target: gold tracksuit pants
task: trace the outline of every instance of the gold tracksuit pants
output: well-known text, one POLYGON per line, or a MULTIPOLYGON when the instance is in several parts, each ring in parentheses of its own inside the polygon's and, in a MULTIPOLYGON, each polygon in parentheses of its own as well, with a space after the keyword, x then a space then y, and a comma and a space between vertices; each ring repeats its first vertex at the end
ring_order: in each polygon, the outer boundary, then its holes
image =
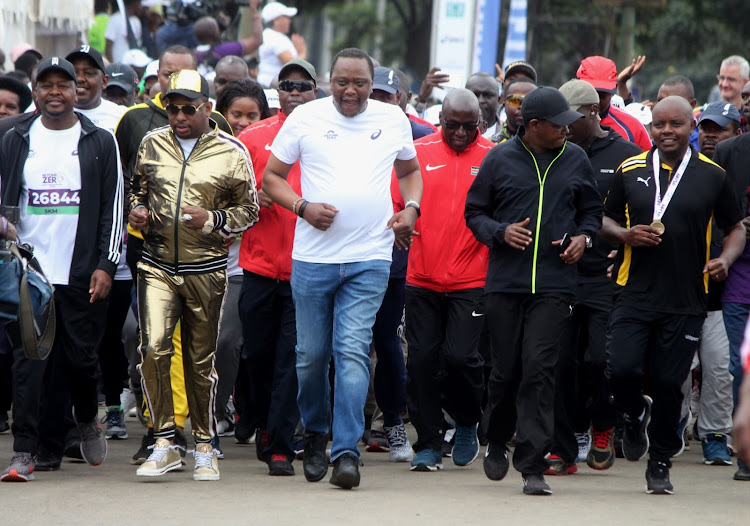
POLYGON ((138 304, 141 333, 141 348, 142 362, 140 368, 144 392, 153 424, 155 437, 171 438, 174 434, 175 420, 170 371, 173 353, 172 339, 177 323, 181 320, 182 354, 183 360, 186 392, 193 436, 196 442, 209 442, 213 436, 215 395, 217 382, 217 376, 214 366, 214 358, 224 295, 226 287, 225 271, 200 274, 174 276, 141 261, 138 265, 138 304))

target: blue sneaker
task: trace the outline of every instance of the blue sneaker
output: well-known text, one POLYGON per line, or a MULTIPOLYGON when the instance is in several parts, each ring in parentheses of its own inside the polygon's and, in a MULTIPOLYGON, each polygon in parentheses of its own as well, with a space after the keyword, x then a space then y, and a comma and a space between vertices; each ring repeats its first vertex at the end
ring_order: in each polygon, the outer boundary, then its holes
POLYGON ((727 443, 727 438, 725 434, 712 433, 707 435, 702 441, 702 445, 704 457, 704 463, 710 465, 731 466, 732 462, 730 452, 727 443))
POLYGON ((423 449, 417 453, 414 459, 412 460, 410 469, 413 471, 430 472, 439 470, 443 468, 442 461, 442 451, 426 449, 423 449))
POLYGON ((460 466, 466 466, 474 462, 478 455, 480 446, 477 434, 477 425, 471 426, 456 426, 455 441, 452 451, 452 458, 455 465, 460 466))

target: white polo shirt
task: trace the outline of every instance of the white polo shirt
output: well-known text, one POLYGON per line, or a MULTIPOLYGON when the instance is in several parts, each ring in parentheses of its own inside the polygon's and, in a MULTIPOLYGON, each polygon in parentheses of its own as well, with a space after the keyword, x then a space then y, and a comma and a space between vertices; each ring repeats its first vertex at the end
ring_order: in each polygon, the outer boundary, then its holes
POLYGON ((410 160, 416 156, 408 119, 399 106, 369 100, 365 111, 354 117, 345 117, 334 106, 332 96, 299 106, 286 120, 271 147, 272 154, 287 165, 300 161, 302 195, 308 202, 329 204, 339 209, 330 228, 325 231, 318 230, 304 220, 297 220, 292 258, 296 260, 314 263, 348 263, 376 259, 390 261, 394 239, 393 230, 386 230, 387 222, 394 215, 390 187, 394 160, 410 160))

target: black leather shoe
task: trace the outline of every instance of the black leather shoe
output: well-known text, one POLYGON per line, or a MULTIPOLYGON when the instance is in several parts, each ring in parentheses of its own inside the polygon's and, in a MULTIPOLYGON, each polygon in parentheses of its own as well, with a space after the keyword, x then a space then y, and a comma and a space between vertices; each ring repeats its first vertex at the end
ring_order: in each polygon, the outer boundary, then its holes
POLYGON ((306 433, 304 437, 304 446, 303 469, 306 480, 310 482, 316 482, 321 480, 327 474, 329 461, 326 452, 328 440, 327 434, 313 433, 306 433))
POLYGON ((333 463, 334 466, 332 475, 329 483, 344 489, 351 489, 359 486, 360 481, 359 464, 359 459, 352 454, 346 453, 336 459, 333 463))
POLYGON ((60 469, 62 459, 62 455, 57 455, 44 450, 40 450, 35 457, 33 465, 35 471, 56 471, 60 469))

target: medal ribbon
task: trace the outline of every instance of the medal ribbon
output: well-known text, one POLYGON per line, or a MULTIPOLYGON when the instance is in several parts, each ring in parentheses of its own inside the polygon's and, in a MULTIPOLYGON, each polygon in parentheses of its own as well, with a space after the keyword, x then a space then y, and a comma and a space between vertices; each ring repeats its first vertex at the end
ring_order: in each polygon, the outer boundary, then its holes
POLYGON ((660 185, 660 171, 661 163, 659 157, 658 149, 654 150, 652 161, 654 170, 655 193, 653 219, 655 221, 660 221, 664 214, 678 186, 691 157, 691 149, 689 146, 678 168, 675 172, 669 184, 663 200, 661 196, 660 185))

